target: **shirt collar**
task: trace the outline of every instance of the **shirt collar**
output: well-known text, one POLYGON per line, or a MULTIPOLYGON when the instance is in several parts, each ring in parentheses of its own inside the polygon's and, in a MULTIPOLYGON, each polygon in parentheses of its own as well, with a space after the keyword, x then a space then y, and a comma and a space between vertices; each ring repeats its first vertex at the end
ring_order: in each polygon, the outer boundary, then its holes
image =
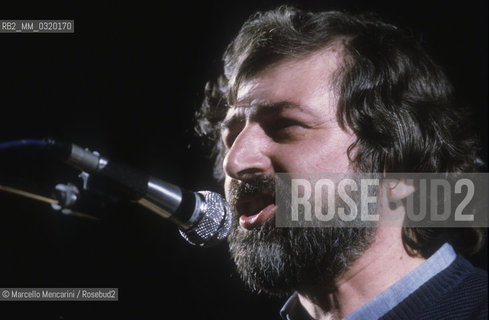
MULTIPOLYGON (((381 317, 396 306, 411 294, 434 276, 449 266, 455 260, 456 255, 451 245, 445 242, 432 256, 411 272, 378 295, 370 301, 356 310, 344 319, 345 320, 377 319, 381 317)), ((281 317, 285 320, 307 320, 311 319, 300 303, 296 292, 286 302, 280 312, 281 317)))
POLYGON ((280 311, 280 315, 283 320, 313 320, 308 314, 305 310, 300 303, 297 292, 291 295, 284 305, 280 311))

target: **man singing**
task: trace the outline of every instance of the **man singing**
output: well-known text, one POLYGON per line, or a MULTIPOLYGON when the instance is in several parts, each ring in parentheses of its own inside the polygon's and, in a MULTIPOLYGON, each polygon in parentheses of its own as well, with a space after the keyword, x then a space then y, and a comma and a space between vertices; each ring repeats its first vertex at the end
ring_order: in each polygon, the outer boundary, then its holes
MULTIPOLYGON (((224 54, 224 72, 215 85, 206 86, 206 98, 199 113, 199 131, 216 142, 216 177, 225 179, 226 196, 233 208, 235 223, 229 239, 230 252, 244 281, 257 292, 290 297, 280 313, 283 319, 487 319, 487 273, 475 268, 454 250, 473 253, 483 245, 483 232, 478 229, 460 229, 366 226, 343 228, 279 228, 275 226, 276 211, 274 177, 276 173, 435 172, 477 172, 483 164, 477 155, 477 141, 468 133, 463 111, 455 107, 451 87, 442 71, 427 55, 418 43, 399 29, 372 16, 332 12, 311 13, 288 7, 281 7, 275 10, 256 14, 245 23, 224 54)), ((380 196, 402 200, 417 190, 402 180, 380 196)), ((403 211, 405 207, 391 208, 387 206, 381 209, 403 211)))

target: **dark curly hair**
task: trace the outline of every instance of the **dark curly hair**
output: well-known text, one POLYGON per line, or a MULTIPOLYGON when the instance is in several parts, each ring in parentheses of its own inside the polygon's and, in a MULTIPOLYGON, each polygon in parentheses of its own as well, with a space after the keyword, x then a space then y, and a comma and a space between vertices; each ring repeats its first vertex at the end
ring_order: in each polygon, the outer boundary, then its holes
MULTIPOLYGON (((356 135, 356 140, 349 148, 349 156, 358 172, 478 172, 484 164, 478 156, 479 149, 477 140, 467 127, 467 111, 456 105, 452 88, 441 68, 433 62, 418 42, 406 32, 394 26, 383 22, 373 14, 356 15, 337 11, 316 13, 306 12, 284 5, 274 10, 255 14, 242 27, 235 39, 230 43, 223 57, 224 72, 214 84, 208 83, 205 89, 205 99, 197 115, 197 131, 200 135, 208 137, 214 144, 215 167, 214 171, 216 178, 223 179, 222 162, 225 150, 220 137, 220 126, 229 106, 235 102, 237 91, 241 82, 252 77, 269 65, 286 58, 300 58, 333 44, 342 44, 344 55, 342 64, 336 71, 334 83, 339 98, 337 112, 338 123, 344 128, 349 127, 356 135)), ((416 228, 404 227, 403 232, 404 245, 409 253, 428 257, 447 239, 464 251, 474 253, 484 244, 484 229, 470 229, 416 228)))

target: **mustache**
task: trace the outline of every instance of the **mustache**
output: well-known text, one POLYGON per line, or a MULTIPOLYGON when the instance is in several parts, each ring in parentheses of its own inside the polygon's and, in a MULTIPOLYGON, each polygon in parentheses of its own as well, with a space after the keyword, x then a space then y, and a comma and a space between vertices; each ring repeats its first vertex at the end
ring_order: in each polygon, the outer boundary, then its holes
POLYGON ((230 187, 230 193, 231 197, 230 202, 231 205, 235 205, 239 199, 254 195, 255 194, 270 194, 275 196, 275 180, 273 176, 256 176, 245 181, 232 180, 230 187))

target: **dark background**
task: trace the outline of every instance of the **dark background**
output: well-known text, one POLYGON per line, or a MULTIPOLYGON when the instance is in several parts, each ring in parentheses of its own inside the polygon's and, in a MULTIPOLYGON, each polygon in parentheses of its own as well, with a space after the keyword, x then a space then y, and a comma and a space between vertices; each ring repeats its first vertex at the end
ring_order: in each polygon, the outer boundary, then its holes
MULTIPOLYGON (((215 78, 221 70, 220 58, 224 49, 247 17, 255 11, 273 8, 282 1, 234 1, 227 3, 204 1, 150 2, 136 1, 126 5, 116 1, 73 4, 62 2, 0 4, 0 19, 75 19, 75 34, 0 34, 0 142, 23 138, 59 137, 98 151, 110 159, 116 159, 167 181, 194 190, 207 189, 221 191, 221 186, 212 180, 209 152, 193 135, 193 114, 201 102, 206 81, 215 78)), ((235 272, 225 244, 205 249, 190 246, 181 238, 173 225, 132 204, 124 203, 106 209, 90 208, 84 212, 106 217, 100 222, 62 215, 43 203, 0 192, 0 287, 119 287, 119 302, 32 302, 0 303, 0 310, 11 318, 88 319, 108 318, 215 319, 278 319, 278 312, 284 300, 256 296, 246 289, 235 272)), ((410 30, 443 67, 455 85, 460 102, 471 106, 475 116, 467 128, 475 128, 487 146, 487 1, 450 2, 446 1, 344 1, 304 1, 286 2, 310 10, 342 9, 377 12, 388 21, 410 30)), ((56 183, 76 182, 78 172, 47 157, 37 150, 16 150, 0 153, 0 183, 47 195, 51 193, 56 183)), ((485 267, 487 260, 485 253, 471 259, 477 266, 485 267)))

